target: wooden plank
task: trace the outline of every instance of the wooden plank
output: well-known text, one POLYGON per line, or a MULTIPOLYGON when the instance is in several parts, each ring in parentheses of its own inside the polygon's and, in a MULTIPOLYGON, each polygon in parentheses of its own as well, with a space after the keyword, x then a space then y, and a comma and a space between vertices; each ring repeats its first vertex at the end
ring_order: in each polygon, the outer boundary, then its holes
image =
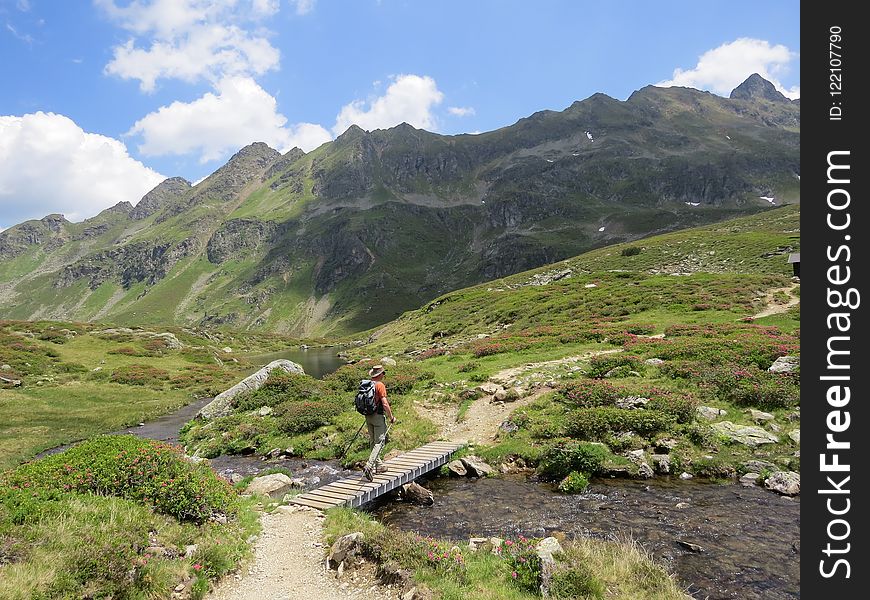
POLYGON ((319 488, 317 489, 311 490, 307 493, 313 496, 317 496, 329 499, 334 499, 345 500, 358 494, 354 492, 346 490, 326 490, 319 488))
POLYGON ((447 453, 437 452, 428 452, 420 451, 406 457, 408 458, 419 459, 430 460, 443 457, 447 455, 447 453))
POLYGON ((406 456, 400 457, 384 461, 385 464, 400 463, 411 463, 422 462, 426 460, 423 456, 416 455, 412 456, 408 455, 406 456))
POLYGON ((320 488, 309 491, 307 494, 311 496, 315 496, 330 500, 335 500, 344 501, 355 496, 354 493, 325 490, 320 488))
POLYGON ((307 506, 321 510, 334 507, 334 504, 325 503, 320 501, 314 500, 307 498, 297 497, 293 499, 293 503, 307 506))
POLYGON ((434 447, 422 447, 405 454, 430 453, 444 453, 448 451, 442 448, 434 447))
POLYGON ((388 466, 392 466, 394 465, 399 467, 410 468, 424 465, 429 461, 421 460, 416 460, 394 461, 396 462, 390 461, 383 463, 388 466))
POLYGON ((350 492, 356 492, 364 490, 367 487, 371 485, 368 481, 364 482, 368 485, 361 485, 356 482, 351 483, 343 480, 342 481, 338 481, 331 484, 327 487, 333 486, 337 489, 341 489, 346 490, 350 492))

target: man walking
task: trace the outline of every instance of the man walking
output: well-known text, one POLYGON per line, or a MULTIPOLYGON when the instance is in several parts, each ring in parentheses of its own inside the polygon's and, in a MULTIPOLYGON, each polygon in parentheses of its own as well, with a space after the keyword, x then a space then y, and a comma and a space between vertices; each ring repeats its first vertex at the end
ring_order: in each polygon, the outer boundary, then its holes
POLYGON ((375 405, 375 412, 365 417, 370 440, 370 445, 372 452, 369 462, 374 468, 374 473, 383 473, 386 469, 378 456, 386 441, 385 437, 387 430, 387 419, 394 424, 396 420, 387 397, 387 391, 383 380, 385 376, 385 368, 381 365, 374 365, 369 372, 369 379, 375 383, 374 395, 375 405))

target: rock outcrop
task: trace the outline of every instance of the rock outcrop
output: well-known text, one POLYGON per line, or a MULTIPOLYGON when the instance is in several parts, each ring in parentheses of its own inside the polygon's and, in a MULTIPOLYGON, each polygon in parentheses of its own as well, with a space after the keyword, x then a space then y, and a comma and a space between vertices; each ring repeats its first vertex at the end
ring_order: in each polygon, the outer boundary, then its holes
POLYGON ((721 421, 723 422, 713 423, 711 426, 717 433, 734 442, 754 447, 762 444, 775 443, 779 441, 778 437, 759 427, 751 426, 741 426, 729 421, 721 421))
POLYGON ((224 392, 215 397, 213 401, 203 407, 197 416, 204 419, 211 419, 227 415, 232 412, 234 398, 242 393, 255 391, 261 387, 273 370, 279 369, 289 373, 304 374, 302 367, 296 363, 285 359, 280 359, 270 363, 224 392))

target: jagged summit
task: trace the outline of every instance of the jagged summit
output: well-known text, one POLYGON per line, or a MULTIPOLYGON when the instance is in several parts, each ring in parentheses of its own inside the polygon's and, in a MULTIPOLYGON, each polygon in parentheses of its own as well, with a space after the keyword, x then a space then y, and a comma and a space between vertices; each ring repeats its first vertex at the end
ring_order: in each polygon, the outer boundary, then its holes
POLYGON ((262 142, 254 142, 241 149, 228 160, 227 166, 239 163, 249 163, 253 162, 262 166, 281 157, 281 153, 262 142))
POLYGON ((776 89, 772 83, 757 73, 753 73, 742 83, 733 90, 730 95, 730 99, 735 99, 750 100, 761 99, 773 102, 782 102, 789 103, 791 101, 776 89))
POLYGON ((357 125, 353 124, 345 130, 342 134, 335 138, 334 143, 340 144, 349 142, 367 135, 367 132, 357 125))
POLYGON ((142 220, 153 214, 165 206, 172 200, 184 193, 192 187, 190 182, 181 177, 170 177, 163 181, 145 195, 135 206, 130 213, 131 220, 142 220))

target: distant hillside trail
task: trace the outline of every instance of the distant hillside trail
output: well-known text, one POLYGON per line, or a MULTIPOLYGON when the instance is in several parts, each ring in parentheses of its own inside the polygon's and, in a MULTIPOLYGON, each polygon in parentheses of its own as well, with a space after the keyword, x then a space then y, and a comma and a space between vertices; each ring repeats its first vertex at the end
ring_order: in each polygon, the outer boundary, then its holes
POLYGON ((263 530, 253 546, 254 560, 243 569, 239 575, 228 576, 207 596, 206 600, 391 600, 397 596, 381 587, 369 576, 364 574, 354 579, 355 575, 345 574, 343 582, 326 570, 323 542, 323 515, 317 511, 294 507, 282 507, 273 513, 261 515, 263 530))
POLYGON ((792 307, 800 303, 800 297, 795 295, 794 292, 799 287, 799 283, 788 287, 778 288, 769 290, 765 297, 766 308, 750 318, 756 319, 786 312, 792 307), (784 304, 780 304, 776 303, 774 297, 778 292, 782 292, 788 295, 790 299, 784 304))
MULTIPOLYGON (((510 402, 494 402, 494 395, 483 396, 472 403, 461 422, 457 422, 459 407, 454 405, 440 407, 415 402, 415 408, 421 416, 435 423, 442 437, 448 441, 486 443, 495 439, 501 425, 513 411, 530 404, 554 388, 544 385, 537 388, 526 397, 510 402)), ((599 355, 622 352, 622 349, 607 349, 554 360, 535 363, 529 363, 497 372, 488 379, 491 383, 506 384, 523 374, 551 367, 584 361, 599 355)))

